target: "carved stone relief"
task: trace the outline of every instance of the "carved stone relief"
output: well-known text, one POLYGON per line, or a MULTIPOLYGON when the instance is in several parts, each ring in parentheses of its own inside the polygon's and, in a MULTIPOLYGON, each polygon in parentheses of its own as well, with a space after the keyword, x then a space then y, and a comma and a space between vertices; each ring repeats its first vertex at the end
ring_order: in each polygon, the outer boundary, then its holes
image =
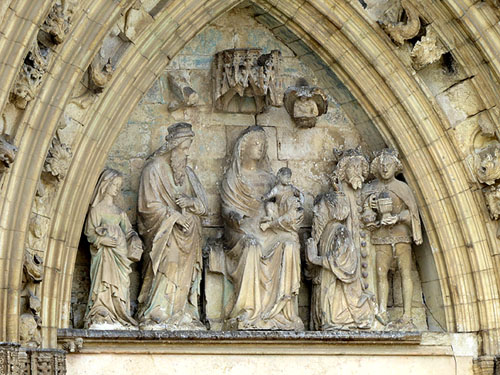
POLYGON ((54 137, 51 147, 46 158, 43 171, 46 177, 46 180, 54 180, 58 183, 62 181, 65 177, 70 165, 72 157, 72 153, 71 148, 67 145, 63 144, 58 137, 54 137))
POLYGON ((282 105, 282 83, 280 75, 281 51, 275 50, 263 55, 261 49, 254 48, 252 49, 232 49, 219 52, 215 55, 214 64, 214 104, 216 109, 226 112, 237 112, 260 113, 269 105, 278 107, 282 105), (253 98, 253 105, 247 106, 246 98, 253 98))
POLYGON ((199 101, 199 97, 196 91, 192 87, 192 86, 188 72, 170 72, 168 76, 168 80, 171 91, 176 99, 170 102, 168 107, 169 111, 174 111, 182 107, 189 107, 196 106, 199 101))
POLYGON ((410 55, 412 59, 412 63, 415 70, 419 70, 426 66, 435 62, 439 60, 444 53, 446 53, 446 50, 438 39, 436 35, 431 28, 427 27, 426 29, 427 31, 425 36, 424 36, 416 43, 411 52, 410 55))
POLYGON ((383 23, 382 26, 387 33, 394 42, 398 45, 403 45, 405 41, 413 38, 417 36, 420 30, 421 25, 418 11, 416 9, 409 1, 405 0, 401 0, 401 8, 403 9, 406 16, 406 21, 401 21, 395 22, 383 23))
POLYGON ((90 87, 95 93, 99 93, 103 91, 107 84, 111 80, 114 70, 114 69, 111 63, 111 59, 108 59, 106 63, 101 63, 101 57, 96 57, 90 65, 88 69, 90 87))
POLYGON ((369 163, 357 148, 344 151, 335 150, 340 157, 332 177, 332 186, 331 191, 315 198, 312 236, 307 242, 307 259, 312 268, 313 293, 312 300, 312 328, 319 330, 346 329, 352 328, 365 329, 372 328, 375 311, 374 295, 369 291, 366 243, 360 239, 364 228, 360 219, 363 203, 361 191, 364 182, 368 175, 369 163))
POLYGON ((415 326, 412 321, 413 284, 411 276, 412 255, 411 244, 421 245, 422 241, 422 234, 419 213, 415 198, 411 190, 407 184, 394 178, 403 169, 396 151, 384 148, 373 160, 370 167, 370 172, 377 178, 363 188, 366 196, 364 217, 366 226, 371 232, 371 243, 375 246, 377 277, 378 307, 377 320, 391 329, 414 330, 415 326), (393 260, 397 259, 397 266, 401 274, 403 299, 403 314, 401 318, 393 322, 389 322, 387 311, 387 302, 389 291, 387 276, 393 260))
MULTIPOLYGON (((314 321, 311 328, 318 330, 345 329, 401 329, 414 327, 391 324, 383 325, 374 318, 380 305, 389 305, 390 315, 383 323, 389 323, 400 312, 401 288, 389 286, 389 302, 378 303, 375 247, 366 224, 391 220, 390 197, 377 196, 376 204, 369 205, 367 185, 370 164, 359 149, 342 152, 332 175, 332 157, 322 153, 333 148, 315 140, 329 134, 324 123, 313 129, 316 119, 327 111, 327 96, 317 87, 297 83, 298 73, 279 75, 279 53, 263 55, 261 49, 230 49, 217 53, 210 73, 207 60, 197 61, 197 44, 188 47, 189 53, 176 60, 143 100, 140 109, 130 122, 130 132, 145 141, 136 154, 119 148, 129 144, 119 139, 116 154, 108 160, 108 166, 122 170, 129 183, 126 189, 130 198, 126 205, 132 221, 137 206, 138 232, 144 241, 144 273, 137 277, 136 287, 140 289, 137 314, 133 315, 127 307, 126 327, 160 330, 199 329, 258 330, 303 330, 308 323, 311 306, 314 321), (321 165, 318 180, 306 180, 300 156, 294 155, 293 142, 287 151, 282 143, 285 138, 300 137, 306 133, 313 137, 314 162, 321 165), (170 121, 188 120, 210 141, 194 139, 193 170, 186 166, 186 161, 193 137, 191 125, 182 124, 169 128, 163 125, 143 135, 141 116, 170 121), (302 251, 308 261, 304 271, 301 265, 301 249, 298 233, 308 232, 312 216, 312 243, 302 251), (217 212, 211 221, 202 219, 208 209, 204 191, 196 175, 205 182, 211 205, 217 212), (284 99, 285 109, 272 109, 256 116, 252 116, 280 99, 284 99), (148 157, 157 145, 155 136, 167 132, 166 143, 148 157), (308 282, 303 276, 311 271, 315 276, 311 303, 308 282), (207 97, 212 89, 214 108, 226 113, 213 113, 212 103, 197 103, 199 99, 207 97), (281 80, 292 86, 284 96, 275 90, 281 80), (241 125, 256 124, 261 118, 266 128, 252 126, 241 132, 241 125), (168 98, 163 97, 162 84, 168 80, 168 98), (200 294, 201 275, 210 275, 201 282, 206 295, 200 294), (220 160, 228 165, 213 173, 220 160), (201 250, 207 237, 211 239, 205 246, 203 260, 201 250), (326 186, 326 176, 332 177, 332 186, 326 186), (208 317, 207 311, 212 308, 218 311, 208 317), (180 61, 189 61, 189 65, 183 67, 180 61), (161 115, 152 112, 160 107, 161 115), (296 128, 289 118, 296 120, 296 128)), ((360 140, 348 133, 343 142, 353 148, 360 140)), ((115 312, 109 313, 111 302, 105 302, 106 317, 115 316, 115 312)), ((101 50, 99 58, 103 61, 111 54, 101 50)), ((91 295, 100 283, 92 280, 91 295)), ((316 84, 318 77, 303 74, 316 84)), ((287 51, 283 61, 294 61, 287 51)), ((83 259, 81 269, 88 267, 83 259)))
POLYGON ((328 109, 328 101, 325 93, 320 88, 306 85, 303 86, 291 87, 287 89, 284 95, 284 103, 285 107, 297 126, 303 128, 310 128, 315 126, 318 117, 326 113, 328 109))
POLYGON ((476 151, 473 155, 473 171, 478 181, 487 185, 493 185, 500 177, 500 143, 496 142, 476 151))
POLYGON ((14 161, 18 150, 16 146, 13 145, 10 141, 10 137, 4 134, 0 134, 0 178, 8 170, 14 161))
POLYGON ((131 264, 140 260, 142 253, 142 243, 132 226, 125 212, 114 203, 114 198, 120 193, 122 178, 118 171, 107 169, 102 173, 97 185, 85 225, 85 234, 91 245, 92 264, 91 269, 91 287, 87 309, 85 316, 85 327, 91 329, 127 329, 134 328, 138 323, 130 316, 129 275, 131 271, 131 264))
POLYGON ((68 146, 61 143, 59 138, 55 137, 49 150, 38 185, 33 210, 30 219, 29 229, 27 236, 24 263, 24 275, 20 322, 21 340, 25 346, 37 347, 41 344, 40 329, 42 320, 40 314, 40 302, 39 295, 40 284, 43 280, 44 266, 44 256, 50 223, 50 205, 56 193, 60 183, 65 177, 71 160, 72 154, 68 146))
POLYGON ((139 231, 145 241, 146 253, 146 272, 139 298, 138 318, 141 329, 194 330, 202 330, 207 329, 200 320, 198 301, 202 267, 202 256, 201 217, 207 214, 208 207, 205 191, 193 170, 187 164, 187 157, 194 135, 191 125, 187 123, 177 123, 169 127, 166 143, 149 157, 142 173, 139 189, 138 205, 139 217, 139 231))
POLYGON ((70 353, 78 353, 83 348, 83 344, 84 344, 83 338, 79 337, 75 338, 76 339, 66 341, 62 344, 63 349, 70 353))
POLYGON ((290 184, 291 171, 287 169, 281 171, 276 185, 276 178, 271 172, 268 159, 266 134, 262 127, 254 126, 246 129, 239 136, 233 149, 230 165, 223 179, 221 187, 222 211, 226 231, 225 240, 227 248, 224 261, 225 267, 224 273, 234 286, 233 295, 227 305, 226 329, 259 329, 304 330, 304 325, 298 314, 298 297, 301 277, 300 256, 300 244, 297 231, 303 219, 303 212, 300 192, 290 184))
MULTIPOLYGON (((48 34, 49 42, 56 45, 63 43, 70 28, 72 19, 76 8, 79 2, 75 0, 61 0, 60 2, 56 2, 52 8, 47 18, 41 27, 41 31, 48 34)), ((39 34, 39 39, 43 39, 43 36, 39 34)))
POLYGON ((34 99, 41 84, 43 77, 47 70, 51 57, 53 53, 51 48, 62 43, 69 31, 71 24, 71 20, 78 2, 75 0, 61 0, 60 2, 56 2, 52 8, 47 18, 41 27, 33 44, 18 75, 18 77, 11 92, 11 101, 18 109, 24 110, 29 102, 34 99))
POLYGON ((413 46, 410 53, 413 68, 418 71, 422 69, 426 66, 438 61, 447 50, 430 25, 423 30, 421 23, 420 16, 416 8, 408 0, 366 0, 366 11, 373 20, 377 21, 393 41, 396 45, 402 46, 407 41, 422 35, 413 46), (425 31, 425 36, 420 32, 425 31))
POLYGON ((19 364, 19 344, 0 343, 0 373, 7 375, 20 375, 19 364))
POLYGON ((24 64, 20 71, 11 94, 11 100, 18 109, 24 110, 29 102, 33 100, 40 85, 41 85, 42 79, 47 69, 51 52, 47 47, 43 47, 37 40, 33 45, 25 60, 24 64))
MULTIPOLYGON (((472 168, 474 175, 479 183, 486 185, 482 190, 484 195, 491 220, 498 220, 500 217, 500 183, 497 181, 500 180, 500 144, 496 141, 474 152, 469 158, 469 162, 472 168)), ((499 224, 496 235, 500 239, 500 225, 499 224)))
POLYGON ((43 259, 34 250, 26 249, 24 255, 24 265, 23 290, 21 296, 21 313, 19 326, 20 332, 20 342, 27 347, 39 347, 41 344, 41 335, 40 331, 42 322, 40 314, 41 302, 37 294, 39 285, 43 280, 43 259))

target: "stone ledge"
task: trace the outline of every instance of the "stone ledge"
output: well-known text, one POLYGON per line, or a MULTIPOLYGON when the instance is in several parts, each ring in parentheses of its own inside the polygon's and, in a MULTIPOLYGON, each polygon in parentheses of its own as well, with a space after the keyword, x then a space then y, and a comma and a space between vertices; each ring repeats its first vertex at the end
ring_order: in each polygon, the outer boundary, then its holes
POLYGON ((259 331, 178 331, 174 332, 164 331, 108 331, 69 329, 59 329, 58 334, 58 347, 69 348, 74 347, 78 340, 81 346, 76 350, 81 354, 193 354, 228 355, 226 354, 245 355, 341 355, 349 353, 357 355, 363 353, 370 352, 374 355, 407 355, 428 356, 437 351, 442 355, 450 355, 451 349, 450 345, 428 346, 421 346, 421 332, 313 332, 259 331))
POLYGON ((421 332, 401 332, 349 331, 307 331, 303 332, 285 331, 172 331, 106 330, 64 329, 58 329, 58 342, 82 338, 86 341, 99 341, 103 340, 124 341, 164 341, 181 343, 204 342, 233 342, 237 341, 256 342, 270 341, 277 342, 285 342, 289 344, 308 342, 314 341, 324 343, 340 343, 365 344, 369 343, 378 344, 394 344, 398 343, 416 345, 420 344, 422 336, 421 332))

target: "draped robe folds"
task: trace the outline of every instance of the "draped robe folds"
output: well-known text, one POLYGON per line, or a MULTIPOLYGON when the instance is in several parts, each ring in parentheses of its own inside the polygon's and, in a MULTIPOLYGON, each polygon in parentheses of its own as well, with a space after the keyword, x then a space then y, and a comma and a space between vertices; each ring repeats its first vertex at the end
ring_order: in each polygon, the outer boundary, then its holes
POLYGON ((260 219, 265 215, 264 203, 259 199, 275 184, 275 177, 267 170, 261 169, 252 172, 240 171, 239 160, 234 160, 223 179, 221 193, 223 213, 225 221, 225 240, 229 249, 226 254, 226 271, 234 286, 234 298, 226 313, 228 327, 235 329, 266 329, 303 330, 304 326, 298 314, 298 295, 300 284, 300 246, 297 234, 278 228, 262 231, 259 226, 260 219), (244 218, 238 224, 234 219, 235 212, 244 218))
POLYGON ((101 202, 90 209, 85 226, 85 234, 91 245, 91 267, 90 271, 91 285, 88 305, 84 320, 86 328, 92 328, 101 325, 112 325, 116 324, 126 327, 132 327, 138 323, 130 316, 129 277, 132 261, 128 259, 128 240, 137 235, 133 230, 130 222, 125 212, 115 206, 106 206, 101 202), (117 247, 104 246, 101 242, 105 238, 113 238, 117 240, 117 247))
POLYGON ((142 326, 160 326, 167 329, 205 329, 199 320, 198 304, 199 288, 202 265, 201 216, 205 214, 207 209, 206 195, 197 177, 190 168, 186 166, 186 177, 183 184, 179 186, 175 183, 172 169, 162 156, 157 156, 147 163, 142 174, 139 190, 138 208, 139 214, 139 231, 145 241, 146 249, 150 251, 147 260, 144 282, 139 297, 140 308, 138 316, 142 326), (182 194, 194 198, 194 206, 182 210, 175 202, 176 197, 182 194), (181 228, 176 222, 183 216, 188 218, 190 225, 188 231, 181 228))
POLYGON ((331 220, 326 226, 321 236, 319 250, 322 262, 318 283, 315 287, 315 300, 314 317, 317 328, 322 330, 356 328, 370 328, 373 318, 373 306, 369 295, 363 291, 361 281, 359 269, 359 256, 354 246, 350 232, 345 242, 338 242, 336 231, 341 224, 331 220))

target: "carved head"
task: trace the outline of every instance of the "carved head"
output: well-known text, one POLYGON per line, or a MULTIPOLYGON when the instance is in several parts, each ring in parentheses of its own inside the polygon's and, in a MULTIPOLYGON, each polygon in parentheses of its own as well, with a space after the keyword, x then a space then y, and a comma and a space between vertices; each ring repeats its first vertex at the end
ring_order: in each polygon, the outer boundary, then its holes
POLYGON ((110 195, 113 197, 117 196, 120 191, 122 182, 122 174, 114 169, 105 169, 102 173, 98 181, 97 187, 94 191, 93 197, 91 205, 93 207, 102 201, 106 195, 110 195))
POLYGON ((389 180, 393 178, 403 170, 403 166, 399 159, 398 151, 391 149, 387 148, 376 154, 377 155, 374 159, 371 164, 370 170, 373 175, 382 180, 389 180))
POLYGON ((264 157, 264 153, 266 150, 266 139, 264 131, 253 131, 246 136, 242 146, 241 154, 243 159, 260 160, 264 157))
POLYGON ((479 182, 484 183, 488 185, 493 185, 497 179, 500 179, 500 144, 494 143, 480 150, 474 154, 474 171, 479 182))
POLYGON ((272 173, 267 153, 267 138, 264 130, 261 126, 255 125, 247 128, 241 133, 237 139, 232 152, 232 156, 230 164, 231 166, 228 172, 230 171, 234 172, 237 176, 241 176, 242 170, 246 168, 246 164, 250 162, 260 169, 272 173))
POLYGON ((10 167, 14 160, 18 150, 16 147, 9 142, 10 138, 6 135, 0 135, 0 173, 4 172, 10 167))
POLYGON ((291 181, 292 172, 290 168, 284 167, 283 167, 278 170, 277 175, 278 178, 280 183, 283 185, 289 185, 291 181))
POLYGON ((369 166, 367 159, 362 154, 360 148, 349 149, 344 152, 336 167, 337 176, 339 180, 347 182, 352 188, 356 190, 361 188, 363 183, 368 176, 369 166))
POLYGON ((121 176, 117 176, 111 181, 107 188, 106 193, 107 194, 113 197, 117 196, 121 190, 121 185, 122 187, 123 180, 121 176))
POLYGON ((187 157, 189 149, 193 139, 194 135, 191 124, 183 122, 179 122, 169 126, 167 136, 165 137, 166 143, 164 144, 152 154, 150 155, 149 159, 169 154, 175 149, 182 145, 182 152, 187 157))

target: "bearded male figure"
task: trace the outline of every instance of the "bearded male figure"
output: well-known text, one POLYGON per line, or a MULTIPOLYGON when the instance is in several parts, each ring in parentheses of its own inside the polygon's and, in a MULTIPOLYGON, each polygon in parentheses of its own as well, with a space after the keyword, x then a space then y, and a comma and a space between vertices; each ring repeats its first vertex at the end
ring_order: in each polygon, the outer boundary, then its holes
POLYGON ((143 170, 140 182, 138 204, 138 229, 144 239, 147 251, 145 276, 139 299, 140 306, 138 316, 141 329, 194 330, 206 329, 199 319, 198 300, 202 265, 201 218, 207 211, 206 195, 200 182, 191 168, 187 166, 188 152, 194 136, 191 125, 187 123, 176 123, 168 128, 165 144, 150 156, 143 170))
POLYGON ((350 213, 346 221, 346 225, 353 238, 355 248, 360 249, 362 253, 365 253, 364 249, 366 242, 360 239, 365 236, 361 228, 361 222, 360 217, 362 210, 364 201, 362 193, 362 188, 365 181, 368 176, 369 168, 369 164, 367 160, 362 154, 359 148, 344 151, 336 167, 336 177, 339 181, 333 183, 338 185, 334 188, 344 193, 347 200, 350 213))
POLYGON ((399 270, 401 274, 403 298, 403 316, 391 326, 397 329, 414 329, 411 317, 413 290, 413 282, 411 278, 411 268, 412 260, 411 247, 412 241, 419 246, 422 242, 421 225, 417 206, 414 196, 410 188, 406 183, 396 180, 395 176, 402 171, 402 165, 396 151, 389 149, 385 149, 371 162, 371 172, 377 178, 364 188, 368 196, 367 209, 375 215, 364 215, 365 219, 370 217, 373 219, 367 222, 367 227, 372 230, 371 241, 376 250, 377 288, 379 311, 376 318, 383 324, 388 325, 387 303, 389 288, 387 276, 392 263, 395 258, 399 270))
POLYGON ((344 152, 338 163, 332 179, 333 191, 319 196, 315 199, 312 238, 307 241, 307 259, 310 264, 316 266, 313 279, 312 318, 313 328, 322 330, 359 328, 364 329, 371 328, 374 314, 374 307, 372 303, 372 293, 368 292, 367 273, 365 241, 360 240, 362 233, 360 215, 364 202, 362 192, 363 183, 368 174, 369 166, 368 162, 358 149, 349 149, 344 152))

